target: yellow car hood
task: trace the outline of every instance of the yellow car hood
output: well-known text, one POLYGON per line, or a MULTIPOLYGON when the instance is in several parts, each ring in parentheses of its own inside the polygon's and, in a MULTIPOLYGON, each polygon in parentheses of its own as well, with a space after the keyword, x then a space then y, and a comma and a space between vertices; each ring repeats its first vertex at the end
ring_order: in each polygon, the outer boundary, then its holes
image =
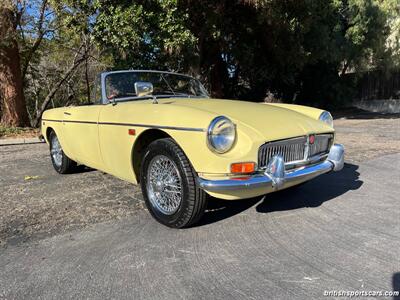
POLYGON ((215 115, 222 115, 228 117, 239 126, 249 127, 262 136, 270 140, 293 137, 298 136, 315 133, 330 132, 334 131, 331 127, 317 120, 303 114, 290 109, 271 105, 251 102, 230 100, 214 99, 169 99, 169 101, 160 101, 160 103, 189 107, 209 112, 215 115))

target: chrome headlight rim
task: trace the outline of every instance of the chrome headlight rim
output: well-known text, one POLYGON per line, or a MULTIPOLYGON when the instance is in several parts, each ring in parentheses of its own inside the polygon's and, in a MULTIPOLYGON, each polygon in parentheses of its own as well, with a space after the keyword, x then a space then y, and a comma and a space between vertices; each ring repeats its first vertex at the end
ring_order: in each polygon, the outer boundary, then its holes
POLYGON ((328 111, 323 111, 320 115, 318 119, 322 122, 333 128, 334 126, 333 122, 333 118, 330 112, 328 111))
POLYGON ((232 149, 236 142, 237 135, 236 130, 236 126, 228 117, 222 116, 218 116, 211 121, 209 127, 208 125, 207 134, 207 145, 209 149, 213 152, 217 154, 223 154, 228 152, 232 149), (233 138, 230 143, 229 146, 223 149, 218 149, 213 140, 213 133, 216 125, 220 123, 222 121, 226 121, 230 123, 230 124, 233 128, 233 138))

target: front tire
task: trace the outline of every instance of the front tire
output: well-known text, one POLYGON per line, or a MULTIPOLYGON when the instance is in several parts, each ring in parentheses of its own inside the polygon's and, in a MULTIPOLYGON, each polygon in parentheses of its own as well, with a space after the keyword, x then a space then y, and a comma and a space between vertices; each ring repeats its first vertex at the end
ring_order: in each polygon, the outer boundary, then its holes
POLYGON ((53 131, 52 131, 49 136, 50 150, 50 154, 52 162, 54 168, 58 173, 63 174, 70 173, 76 165, 76 162, 75 162, 67 157, 63 151, 61 145, 55 132, 53 131))
POLYGON ((205 192, 198 187, 196 180, 196 174, 186 156, 177 144, 170 138, 157 140, 150 144, 146 151, 142 162, 141 171, 141 187, 146 205, 152 216, 159 222, 169 227, 178 228, 187 227, 195 223, 203 216, 207 203, 207 196, 205 192))

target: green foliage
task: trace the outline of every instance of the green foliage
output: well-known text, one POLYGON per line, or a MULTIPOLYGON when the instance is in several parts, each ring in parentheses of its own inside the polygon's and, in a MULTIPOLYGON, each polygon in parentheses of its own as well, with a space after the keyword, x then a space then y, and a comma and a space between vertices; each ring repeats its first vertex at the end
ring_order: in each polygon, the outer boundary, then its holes
POLYGON ((384 1, 379 1, 378 4, 381 10, 385 13, 386 17, 386 23, 389 33, 385 45, 385 51, 382 56, 381 64, 385 66, 386 69, 400 69, 400 4, 398 0, 386 0, 384 1))
POLYGON ((355 83, 343 80, 342 76, 347 72, 359 72, 382 66, 382 58, 387 50, 385 44, 388 33, 385 14, 373 0, 335 0, 330 3, 329 9, 323 9, 325 13, 322 19, 311 23, 310 31, 305 36, 305 42, 311 58, 299 75, 299 91, 297 102, 322 106, 326 107, 339 106, 353 99, 355 83))
POLYGON ((182 65, 194 47, 196 40, 191 32, 183 25, 189 16, 178 9, 176 0, 167 0, 135 2, 122 1, 118 4, 112 4, 116 1, 99 1, 94 4, 97 12, 96 21, 93 34, 97 41, 111 53, 114 59, 115 68, 128 67, 133 68, 182 69, 182 65))
POLYGON ((343 80, 343 75, 349 72, 359 72, 378 68, 389 69, 400 65, 400 9, 398 0, 264 0, 253 1, 237 0, 232 1, 190 0, 49 0, 52 28, 32 62, 26 86, 29 107, 32 114, 48 90, 61 76, 65 68, 73 61, 82 42, 91 52, 88 69, 81 66, 69 81, 60 89, 54 102, 55 106, 71 103, 87 102, 87 87, 85 80, 93 81, 97 72, 106 69, 125 69, 129 68, 171 70, 192 74, 200 78, 214 96, 259 101, 272 93, 283 101, 308 104, 327 107, 340 105, 352 99, 356 82, 343 80))
POLYGON ((38 133, 30 128, 14 127, 8 127, 1 125, 0 126, 0 138, 4 137, 13 136, 21 136, 30 135, 34 136, 36 134, 38 133))

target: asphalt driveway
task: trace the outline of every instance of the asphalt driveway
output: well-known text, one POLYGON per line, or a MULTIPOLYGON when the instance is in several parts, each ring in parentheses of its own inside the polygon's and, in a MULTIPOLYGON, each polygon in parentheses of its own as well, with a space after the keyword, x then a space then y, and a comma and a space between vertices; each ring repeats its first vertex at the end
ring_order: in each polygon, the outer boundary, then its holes
POLYGON ((81 230, 4 248, 0 254, 0 298, 131 298, 173 299, 182 298, 230 298, 234 299, 253 298, 299 298, 322 297, 325 290, 395 290, 400 288, 400 223, 399 219, 400 155, 396 154, 373 160, 361 165, 347 164, 342 173, 332 173, 314 180, 295 190, 283 191, 264 198, 245 201, 216 203, 198 227, 182 230, 172 230, 158 224, 143 210, 124 220, 103 223, 81 230))
POLYGON ((4 241, 0 249, 0 299, 40 298, 45 299, 83 298, 176 299, 246 299, 295 299, 325 298, 324 293, 331 291, 391 291, 400 289, 400 155, 394 146, 388 152, 359 161, 351 156, 342 172, 326 174, 300 187, 250 200, 226 202, 213 199, 202 222, 195 227, 182 230, 169 229, 156 223, 145 211, 139 189, 103 173, 86 169, 67 176, 56 175, 50 168, 46 144, 0 147, 0 240, 4 241))

